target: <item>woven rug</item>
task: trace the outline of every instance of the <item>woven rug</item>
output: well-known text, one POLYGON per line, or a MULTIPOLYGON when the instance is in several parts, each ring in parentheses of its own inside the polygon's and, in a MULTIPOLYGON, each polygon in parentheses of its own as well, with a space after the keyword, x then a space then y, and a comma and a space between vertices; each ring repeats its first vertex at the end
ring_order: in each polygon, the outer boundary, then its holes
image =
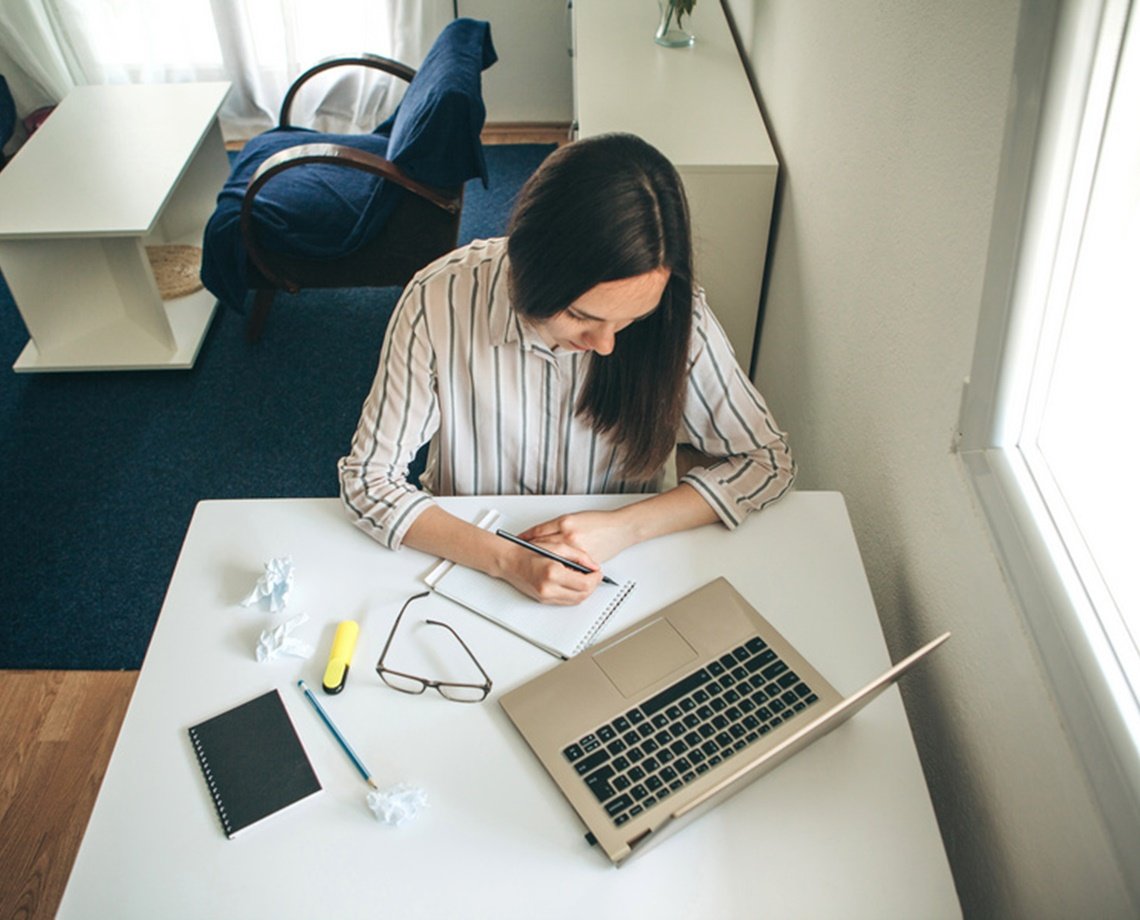
POLYGON ((146 246, 147 255, 161 295, 164 300, 179 298, 195 292, 203 287, 199 276, 202 254, 201 248, 196 246, 173 244, 146 246))

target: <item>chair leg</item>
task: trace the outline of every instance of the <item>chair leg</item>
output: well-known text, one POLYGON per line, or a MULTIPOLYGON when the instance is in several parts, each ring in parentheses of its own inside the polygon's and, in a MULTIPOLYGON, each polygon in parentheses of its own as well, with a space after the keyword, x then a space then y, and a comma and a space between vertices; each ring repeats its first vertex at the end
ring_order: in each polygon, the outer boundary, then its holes
POLYGON ((247 342, 252 343, 259 341, 271 305, 276 292, 272 289, 257 289, 255 293, 252 311, 246 332, 247 342))

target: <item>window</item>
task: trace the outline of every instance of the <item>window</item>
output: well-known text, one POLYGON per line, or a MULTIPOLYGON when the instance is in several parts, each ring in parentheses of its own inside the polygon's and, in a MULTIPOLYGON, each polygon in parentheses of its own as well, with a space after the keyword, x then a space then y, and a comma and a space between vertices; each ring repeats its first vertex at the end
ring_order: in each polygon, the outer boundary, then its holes
POLYGON ((1013 112, 1007 129, 974 364, 963 403, 960 452, 991 529, 1009 583, 1037 645, 1063 719, 1085 768, 1134 895, 1140 895, 1140 869, 1134 855, 1140 843, 1140 567, 1134 558, 1140 519, 1140 462, 1135 403, 1140 394, 1140 76, 1140 15, 1127 0, 1059 0, 1044 17, 1041 3, 1023 6, 1015 71, 1013 112))

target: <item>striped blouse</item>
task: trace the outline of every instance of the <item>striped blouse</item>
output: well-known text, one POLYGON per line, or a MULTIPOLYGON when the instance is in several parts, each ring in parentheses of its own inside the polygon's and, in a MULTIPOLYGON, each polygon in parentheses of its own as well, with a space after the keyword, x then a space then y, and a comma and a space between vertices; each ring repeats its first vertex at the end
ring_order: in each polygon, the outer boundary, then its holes
MULTIPOLYGON (((356 525, 387 547, 398 548, 412 523, 438 495, 527 494, 587 494, 659 491, 665 471, 646 483, 622 479, 612 438, 596 433, 574 413, 592 353, 552 350, 509 304, 506 238, 476 241, 432 263, 408 284, 390 320, 373 386, 366 399, 349 454, 338 462, 342 500, 356 525), (419 448, 431 440, 421 490, 407 482, 407 470, 419 448)), ((761 397, 738 367, 727 338, 698 290, 695 300, 688 389, 679 439, 720 461, 684 476, 729 527, 785 494, 796 471, 787 443, 761 397)))

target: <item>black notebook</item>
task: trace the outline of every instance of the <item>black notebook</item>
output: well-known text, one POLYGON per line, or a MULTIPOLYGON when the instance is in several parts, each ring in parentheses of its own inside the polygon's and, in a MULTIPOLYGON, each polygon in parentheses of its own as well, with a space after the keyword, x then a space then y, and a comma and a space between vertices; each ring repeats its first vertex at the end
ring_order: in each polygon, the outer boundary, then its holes
POLYGON ((322 788, 277 690, 273 690, 190 728, 189 734, 226 835, 231 838, 246 828, 277 812, 318 792, 322 788))

